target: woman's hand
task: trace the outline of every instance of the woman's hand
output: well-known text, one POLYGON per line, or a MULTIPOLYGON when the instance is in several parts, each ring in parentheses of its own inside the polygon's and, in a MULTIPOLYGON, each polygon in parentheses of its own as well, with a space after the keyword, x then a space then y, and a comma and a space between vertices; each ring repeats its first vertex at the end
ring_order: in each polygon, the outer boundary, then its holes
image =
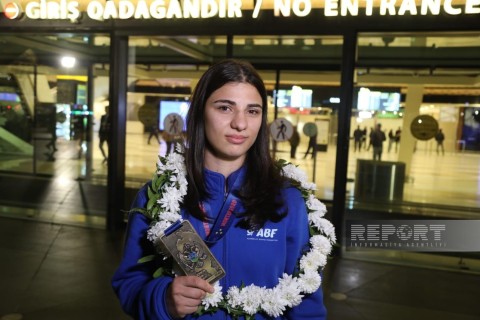
POLYGON ((214 288, 208 282, 196 276, 179 276, 174 278, 167 291, 167 303, 168 313, 175 318, 182 318, 189 314, 194 313, 207 293, 214 293, 214 288))

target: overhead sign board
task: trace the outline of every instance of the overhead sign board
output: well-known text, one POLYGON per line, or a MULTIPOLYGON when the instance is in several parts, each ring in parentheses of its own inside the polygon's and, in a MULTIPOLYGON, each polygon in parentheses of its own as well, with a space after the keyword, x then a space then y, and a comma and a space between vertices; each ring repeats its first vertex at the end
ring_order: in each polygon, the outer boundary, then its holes
POLYGON ((46 0, 34 1, 17 1, 1 0, 2 10, 7 19, 18 19, 24 16, 29 19, 36 20, 69 20, 76 23, 85 14, 91 19, 101 21, 116 19, 202 19, 215 17, 228 19, 241 18, 248 14, 255 19, 259 17, 261 11, 270 10, 277 17, 287 17, 291 16, 302 17, 320 13, 327 17, 370 16, 376 15, 385 16, 405 15, 416 16, 428 16, 444 14, 449 15, 480 15, 480 0, 466 0, 458 3, 451 0, 398 0, 382 0, 378 1, 370 0, 361 1, 355 0, 261 0, 252 1, 232 0, 159 0, 147 1, 143 0, 95 1, 46 0))

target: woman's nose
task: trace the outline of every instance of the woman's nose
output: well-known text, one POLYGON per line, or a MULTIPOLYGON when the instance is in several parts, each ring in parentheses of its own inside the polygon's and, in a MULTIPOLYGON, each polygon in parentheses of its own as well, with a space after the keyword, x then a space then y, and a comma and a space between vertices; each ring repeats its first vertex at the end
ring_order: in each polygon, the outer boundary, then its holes
POLYGON ((244 113, 244 112, 239 111, 235 112, 235 113, 231 123, 232 128, 233 128, 240 131, 245 130, 247 127, 247 119, 245 114, 244 113))

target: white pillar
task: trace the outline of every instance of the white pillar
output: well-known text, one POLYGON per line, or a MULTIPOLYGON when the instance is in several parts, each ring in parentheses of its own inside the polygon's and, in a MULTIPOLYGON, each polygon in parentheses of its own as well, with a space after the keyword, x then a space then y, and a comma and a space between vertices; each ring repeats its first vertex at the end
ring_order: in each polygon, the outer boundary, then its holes
POLYGON ((398 161, 406 163, 405 172, 406 177, 409 177, 410 167, 414 149, 415 148, 416 138, 414 138, 410 131, 410 126, 414 118, 418 116, 420 108, 423 98, 423 93, 424 89, 423 85, 410 85, 407 87, 407 91, 403 118, 403 122, 400 146, 399 151, 398 161))

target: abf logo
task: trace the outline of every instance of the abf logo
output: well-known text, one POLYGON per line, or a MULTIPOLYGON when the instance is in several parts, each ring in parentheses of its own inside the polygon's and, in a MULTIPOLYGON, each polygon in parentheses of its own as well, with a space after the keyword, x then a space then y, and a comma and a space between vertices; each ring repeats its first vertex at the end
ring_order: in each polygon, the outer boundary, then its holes
POLYGON ((6 17, 7 18, 12 20, 14 19, 18 19, 21 17, 22 13, 22 11, 19 5, 13 2, 8 2, 10 3, 5 4, 4 9, 4 13, 6 17))
POLYGON ((247 230, 247 237, 251 237, 253 236, 259 238, 274 238, 276 233, 277 233, 278 229, 275 229, 263 228, 256 231, 247 230))

